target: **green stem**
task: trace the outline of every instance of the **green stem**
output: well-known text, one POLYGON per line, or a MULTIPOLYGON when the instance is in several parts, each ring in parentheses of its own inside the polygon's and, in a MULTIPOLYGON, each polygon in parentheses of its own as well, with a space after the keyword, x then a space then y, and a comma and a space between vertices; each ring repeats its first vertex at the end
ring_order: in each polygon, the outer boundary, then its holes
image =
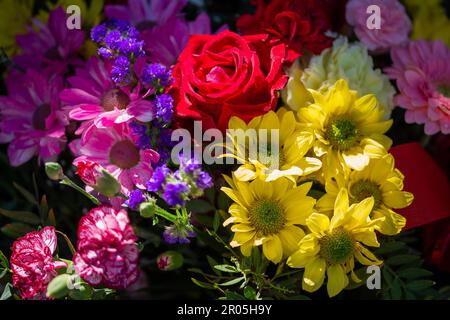
POLYGON ((65 240, 72 254, 72 255, 76 253, 76 252, 75 248, 70 240, 66 234, 60 231, 56 230, 56 233, 60 234, 65 240))
POLYGON ((177 216, 174 215, 165 210, 158 206, 156 206, 156 208, 155 212, 158 216, 162 217, 171 222, 174 223, 177 221, 177 216))
POLYGON ((60 181, 61 184, 69 186, 86 196, 89 199, 96 205, 100 205, 101 203, 98 199, 89 193, 87 192, 82 188, 77 185, 73 182, 67 177, 66 177, 60 181))

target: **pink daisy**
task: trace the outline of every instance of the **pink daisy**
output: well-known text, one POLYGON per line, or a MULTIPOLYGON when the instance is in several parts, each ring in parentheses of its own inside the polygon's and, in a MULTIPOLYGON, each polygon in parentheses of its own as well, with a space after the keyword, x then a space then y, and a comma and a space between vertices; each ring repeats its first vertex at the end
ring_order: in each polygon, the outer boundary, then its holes
POLYGON ((30 26, 28 34, 16 36, 17 42, 22 49, 22 53, 14 58, 14 62, 24 69, 43 69, 47 74, 51 75, 57 73, 62 74, 66 72, 69 65, 82 65, 82 60, 76 55, 82 45, 84 40, 84 32, 81 30, 69 30, 66 25, 67 16, 63 8, 59 7, 50 12, 47 26, 38 19, 33 19, 34 28, 30 26))
POLYGON ((135 138, 132 134, 128 124, 120 124, 105 128, 98 128, 94 126, 90 127, 85 133, 87 137, 85 143, 80 143, 77 152, 80 156, 75 159, 73 163, 76 167, 80 161, 92 161, 102 166, 107 170, 118 180, 122 187, 122 193, 128 195, 135 187, 145 189, 145 185, 152 175, 153 171, 152 164, 159 160, 159 154, 153 150, 149 149, 139 149, 135 142, 135 138))
POLYGON ((133 90, 128 87, 117 87, 110 77, 111 64, 93 56, 86 64, 83 68, 77 68, 75 76, 67 78, 72 88, 64 89, 60 94, 60 98, 65 105, 64 109, 67 110, 71 119, 83 122, 75 134, 82 134, 93 124, 98 127, 107 127, 116 124, 123 123, 135 118, 143 122, 147 122, 153 120, 154 108, 153 103, 147 100, 140 94, 141 87, 139 83, 133 90))
POLYGON ((127 5, 109 5, 105 6, 105 15, 109 18, 114 18, 127 21, 133 24, 141 30, 148 27, 165 23, 170 18, 176 15, 179 15, 181 11, 189 0, 129 0, 127 5))
POLYGON ((123 289, 128 287, 137 280, 139 275, 138 264, 139 252, 135 242, 137 238, 130 223, 127 213, 124 209, 117 211, 110 207, 104 206, 93 209, 79 221, 78 234, 77 252, 74 256, 73 260, 75 268, 80 276, 90 284, 96 286, 101 284, 109 288, 123 289))
POLYGON ((18 288, 23 299, 46 299, 46 291, 48 283, 57 275, 57 268, 66 267, 66 263, 59 261, 54 261, 53 257, 57 244, 57 239, 54 227, 46 227, 39 231, 31 232, 16 240, 13 244, 10 262, 13 273, 13 285, 18 288))
POLYGON ((60 104, 58 96, 63 87, 63 79, 57 75, 49 79, 33 70, 29 70, 25 75, 16 74, 7 78, 8 97, 0 97, 0 143, 10 143, 8 147, 8 156, 12 166, 19 166, 26 162, 36 155, 41 159, 45 161, 54 159, 63 150, 66 141, 65 134, 66 117, 60 109, 60 104))
POLYGON ((406 123, 412 123, 425 124, 425 133, 431 135, 440 131, 445 134, 450 134, 450 49, 446 47, 444 43, 440 41, 413 41, 404 46, 393 48, 391 51, 393 66, 385 70, 391 78, 396 80, 400 94, 395 97, 395 103, 406 110, 405 119, 406 123))
MULTIPOLYGON (((178 57, 186 45, 191 35, 198 34, 211 34, 211 28, 209 16, 205 13, 201 13, 194 21, 189 22, 182 18, 174 16, 165 23, 145 30, 141 32, 141 37, 144 42, 144 49, 153 61, 159 62, 168 66, 175 64, 178 57)), ((224 27, 219 30, 225 29, 224 27)))

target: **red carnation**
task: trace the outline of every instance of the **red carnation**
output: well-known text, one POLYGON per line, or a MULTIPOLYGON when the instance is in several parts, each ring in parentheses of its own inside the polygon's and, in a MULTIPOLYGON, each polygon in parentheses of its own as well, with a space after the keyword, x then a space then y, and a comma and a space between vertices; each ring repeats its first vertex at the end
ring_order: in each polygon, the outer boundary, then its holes
POLYGON ((13 274, 13 285, 19 289, 20 294, 23 299, 46 299, 46 291, 48 283, 57 275, 57 268, 66 267, 66 263, 59 261, 53 261, 53 254, 56 250, 57 240, 54 227, 46 227, 39 231, 31 232, 16 240, 13 244, 12 253, 10 261, 13 274))
POLYGON ((214 128, 225 130, 228 125, 228 120, 233 116, 237 116, 246 121, 265 113, 275 108, 278 98, 278 91, 286 85, 287 77, 283 71, 283 63, 285 55, 285 44, 272 46, 267 42, 268 35, 241 36, 229 31, 224 31, 216 35, 196 35, 191 37, 187 45, 181 54, 173 71, 175 81, 173 85, 177 116, 183 118, 187 117, 203 121, 203 129, 214 128))
POLYGON ((123 289, 129 286, 137 280, 138 276, 138 250, 135 242, 137 238, 132 228, 127 214, 125 210, 117 211, 110 207, 102 206, 91 210, 88 214, 81 219, 78 228, 78 235, 77 252, 73 259, 75 268, 80 276, 91 285, 95 286, 101 284, 108 288, 123 289))
POLYGON ((262 0, 256 0, 257 9, 254 15, 243 15, 238 19, 237 24, 238 29, 245 35, 254 34, 267 33, 272 45, 283 43, 288 47, 286 60, 291 63, 300 56, 304 54, 305 50, 319 55, 323 49, 330 47, 332 43, 332 39, 326 36, 325 32, 331 30, 333 21, 327 8, 329 5, 329 0, 274 0, 269 2, 262 0))

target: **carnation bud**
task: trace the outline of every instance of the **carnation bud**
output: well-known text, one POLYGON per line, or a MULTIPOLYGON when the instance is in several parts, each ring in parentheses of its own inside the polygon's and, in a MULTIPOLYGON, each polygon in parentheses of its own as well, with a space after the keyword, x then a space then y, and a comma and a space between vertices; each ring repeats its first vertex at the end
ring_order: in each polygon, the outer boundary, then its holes
POLYGON ((45 165, 45 171, 48 177, 52 180, 58 181, 64 178, 64 174, 62 168, 60 164, 56 162, 46 162, 45 165))
POLYGON ((70 275, 68 274, 63 274, 56 277, 48 284, 47 289, 47 295, 48 297, 57 298, 62 298, 66 296, 68 294, 69 290, 68 286, 70 283, 70 275))
POLYGON ((140 204, 139 209, 140 215, 144 218, 151 218, 154 216, 156 207, 155 201, 147 201, 149 202, 144 202, 140 204))
POLYGON ((115 177, 112 176, 108 171, 98 164, 94 162, 90 161, 80 161, 77 165, 77 173, 83 182, 87 185, 91 187, 96 191, 108 197, 113 197, 117 195, 120 191, 120 184, 115 177))
POLYGON ((174 251, 166 251, 158 256, 156 261, 157 263, 158 268, 163 271, 171 271, 180 268, 183 264, 184 257, 178 252, 174 251))

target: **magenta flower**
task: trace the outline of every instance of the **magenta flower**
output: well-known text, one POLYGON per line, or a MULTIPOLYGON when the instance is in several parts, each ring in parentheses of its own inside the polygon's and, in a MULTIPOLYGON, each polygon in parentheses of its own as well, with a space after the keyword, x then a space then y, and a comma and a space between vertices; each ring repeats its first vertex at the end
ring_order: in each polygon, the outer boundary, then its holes
POLYGON ((105 6, 105 14, 109 19, 114 18, 127 21, 133 24, 141 30, 153 26, 163 24, 170 18, 179 14, 189 0, 129 0, 127 5, 109 5, 105 6))
POLYGON ((147 122, 152 120, 154 115, 154 106, 150 101, 146 100, 139 94, 141 86, 139 84, 133 89, 126 87, 118 87, 113 81, 110 76, 111 66, 108 62, 104 62, 98 58, 92 57, 83 68, 77 68, 75 76, 67 78, 72 88, 64 89, 60 94, 60 98, 65 105, 64 109, 67 110, 71 119, 83 122, 76 133, 81 135, 92 125, 102 128, 125 122, 135 118, 143 122, 147 122))
POLYGON ((168 66, 174 65, 178 57, 186 45, 191 35, 198 34, 211 34, 211 29, 209 16, 205 13, 201 13, 194 21, 190 22, 182 18, 175 16, 167 20, 167 22, 145 30, 141 32, 141 37, 144 41, 144 49, 150 57, 152 61, 158 62, 168 66))
POLYGON ((80 156, 75 159, 73 163, 76 167, 82 161, 92 161, 102 166, 118 180, 122 187, 121 191, 126 195, 136 188, 145 189, 145 185, 152 175, 153 171, 152 164, 156 163, 159 159, 159 154, 151 149, 140 149, 137 145, 128 124, 121 124, 106 128, 100 128, 92 127, 85 132, 86 138, 85 143, 80 143, 77 152, 80 156))
POLYGON ((110 207, 102 206, 91 210, 88 214, 81 219, 78 228, 78 235, 77 252, 74 256, 73 261, 76 270, 81 277, 90 284, 94 286, 103 285, 109 288, 123 289, 134 283, 137 279, 139 274, 138 269, 138 249, 135 243, 137 239, 125 210, 117 211, 110 207))
POLYGON ((351 0, 347 3, 346 10, 346 19, 349 24, 354 27, 355 32, 360 41, 371 51, 388 51, 392 46, 400 45, 408 41, 408 36, 411 29, 411 22, 402 4, 397 0, 351 0), (380 29, 371 29, 367 26, 369 15, 366 8, 374 4, 380 8, 381 22, 380 29))
POLYGON ((69 65, 82 65, 82 60, 76 55, 82 45, 84 40, 84 32, 81 30, 69 30, 66 25, 67 16, 63 8, 59 7, 50 12, 47 26, 38 19, 33 20, 35 28, 29 27, 29 33, 17 36, 17 42, 22 49, 22 53, 14 58, 14 62, 25 69, 34 69, 43 70, 47 75, 60 74, 65 74, 69 65))
POLYGON ((66 263, 53 260, 53 253, 55 252, 57 244, 57 239, 54 227, 46 227, 39 231, 31 232, 16 240, 13 244, 10 262, 13 273, 13 286, 19 289, 20 294, 23 299, 46 299, 46 289, 48 284, 57 274, 57 269, 63 267, 67 267, 66 263))
POLYGON ((446 47, 444 43, 440 41, 426 41, 420 40, 411 42, 404 46, 393 48, 391 52, 393 66, 386 69, 387 74, 393 79, 397 80, 397 86, 400 92, 395 98, 396 104, 405 109, 405 122, 411 123, 425 124, 425 133, 431 135, 440 131, 445 134, 450 134, 450 49, 446 47))
POLYGON ((34 155, 38 155, 40 159, 46 161, 54 159, 63 149, 66 141, 65 134, 66 117, 60 109, 60 104, 58 96, 63 87, 63 79, 56 75, 49 78, 30 69, 24 76, 16 72, 7 79, 8 96, 0 97, 0 143, 10 143, 8 147, 8 156, 12 166, 19 166, 31 159, 34 155))

